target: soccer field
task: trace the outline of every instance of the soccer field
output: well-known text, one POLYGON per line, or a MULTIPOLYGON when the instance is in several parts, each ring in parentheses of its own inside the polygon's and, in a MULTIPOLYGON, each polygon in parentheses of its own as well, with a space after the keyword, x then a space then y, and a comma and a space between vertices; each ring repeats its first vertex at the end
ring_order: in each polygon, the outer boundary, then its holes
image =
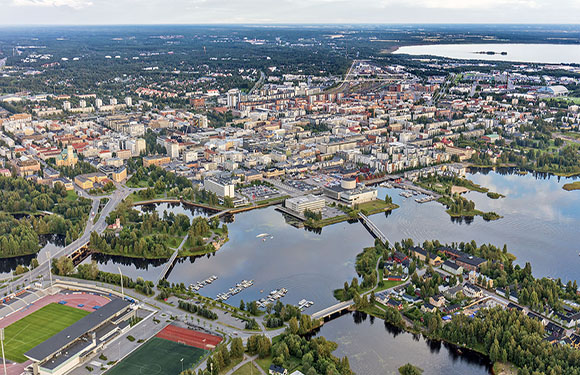
POLYGON ((23 354, 34 347, 86 316, 89 312, 69 306, 51 303, 38 310, 5 328, 5 340, 4 345, 6 358, 13 361, 21 363, 26 361, 27 359, 23 354))
POLYGON ((145 343, 114 367, 107 372, 106 375, 175 375, 180 373, 182 369, 181 359, 183 358, 183 370, 187 369, 198 363, 206 352, 205 350, 163 339, 155 337, 145 343))

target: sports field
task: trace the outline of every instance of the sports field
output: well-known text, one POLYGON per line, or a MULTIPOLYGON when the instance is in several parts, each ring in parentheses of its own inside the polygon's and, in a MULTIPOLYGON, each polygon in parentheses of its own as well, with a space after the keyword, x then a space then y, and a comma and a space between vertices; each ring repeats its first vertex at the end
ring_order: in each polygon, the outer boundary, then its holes
POLYGON ((5 354, 7 359, 21 363, 26 361, 27 359, 23 354, 34 347, 86 316, 90 312, 72 307, 55 303, 51 303, 15 322, 5 328, 5 354))
POLYGON ((183 370, 187 369, 197 364, 206 352, 205 350, 157 337, 153 337, 106 373, 108 375, 174 375, 179 374, 182 370, 182 365, 181 360, 183 357, 183 370))

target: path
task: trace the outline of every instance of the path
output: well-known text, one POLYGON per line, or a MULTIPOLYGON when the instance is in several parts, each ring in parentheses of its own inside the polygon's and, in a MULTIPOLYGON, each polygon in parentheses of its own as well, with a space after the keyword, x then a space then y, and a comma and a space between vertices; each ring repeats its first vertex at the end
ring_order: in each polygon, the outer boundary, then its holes
POLYGON ((182 241, 178 247, 174 252, 167 263, 165 265, 156 281, 155 285, 158 285, 159 281, 166 278, 168 273, 171 269, 173 266, 176 259, 179 254, 179 252, 184 245, 188 238, 189 234, 187 234, 182 241))
MULTIPOLYGON (((231 369, 224 375, 230 375, 237 371, 240 368, 246 364, 250 362, 254 362, 258 357, 258 355, 254 355, 253 357, 248 357, 245 353, 242 361, 231 369)), ((255 366, 259 368, 261 366, 255 366)), ((262 372, 263 374, 263 369, 262 372)))

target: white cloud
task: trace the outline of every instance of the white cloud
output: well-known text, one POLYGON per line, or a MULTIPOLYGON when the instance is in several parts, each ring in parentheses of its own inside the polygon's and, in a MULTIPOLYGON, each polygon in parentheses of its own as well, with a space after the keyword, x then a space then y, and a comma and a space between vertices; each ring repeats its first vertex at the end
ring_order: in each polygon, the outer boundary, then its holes
POLYGON ((13 0, 12 3, 14 6, 27 7, 67 7, 75 9, 80 9, 88 7, 93 5, 92 0, 13 0))
POLYGON ((413 7, 421 7, 437 9, 454 9, 458 10, 473 9, 489 9, 508 6, 511 7, 517 7, 536 8, 540 6, 537 0, 415 0, 411 2, 403 0, 382 0, 383 6, 387 6, 395 4, 400 5, 407 5, 413 7))

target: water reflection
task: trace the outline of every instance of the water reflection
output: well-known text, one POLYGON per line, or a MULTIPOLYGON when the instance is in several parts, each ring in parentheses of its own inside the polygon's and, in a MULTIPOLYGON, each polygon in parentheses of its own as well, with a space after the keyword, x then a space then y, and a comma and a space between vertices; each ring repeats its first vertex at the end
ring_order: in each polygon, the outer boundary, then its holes
POLYGON ((339 344, 334 354, 340 357, 347 355, 352 369, 358 374, 398 374, 398 368, 406 363, 410 363, 423 369, 425 375, 487 375, 491 373, 491 365, 488 358, 472 351, 462 349, 461 355, 456 346, 436 340, 427 339, 420 334, 412 334, 384 322, 379 324, 367 314, 359 312, 353 312, 341 316, 325 324, 315 333, 339 344))

